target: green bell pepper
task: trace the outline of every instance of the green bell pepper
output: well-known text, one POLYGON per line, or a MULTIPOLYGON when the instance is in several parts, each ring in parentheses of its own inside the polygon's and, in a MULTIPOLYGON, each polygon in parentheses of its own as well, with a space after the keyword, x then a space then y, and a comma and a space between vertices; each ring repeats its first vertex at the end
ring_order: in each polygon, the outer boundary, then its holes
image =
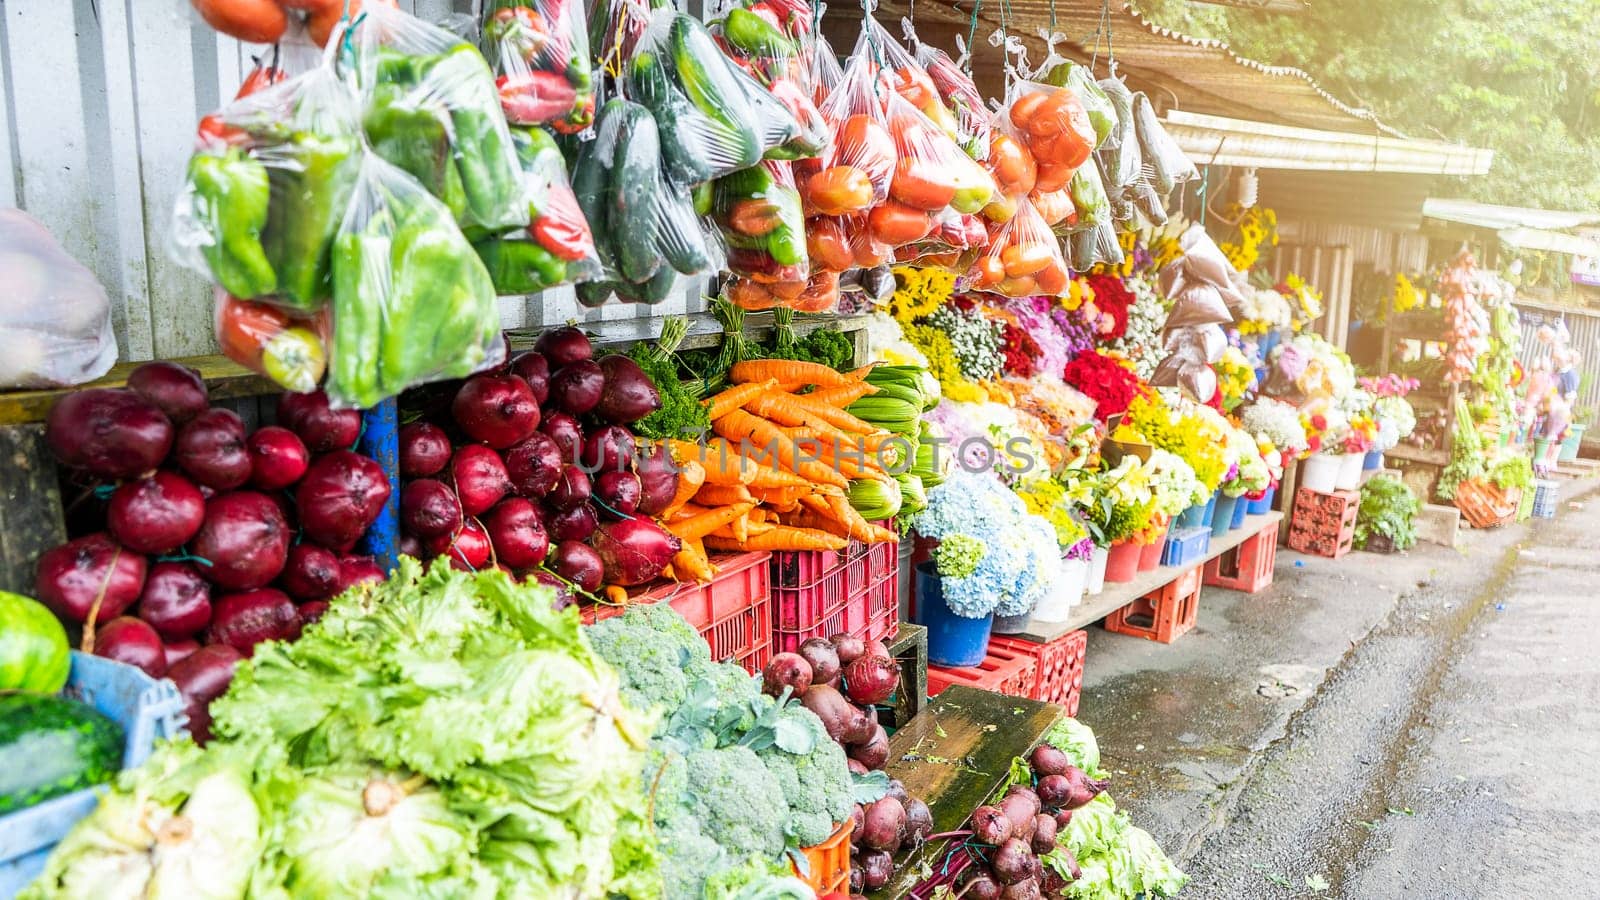
POLYGON ((380 84, 375 88, 373 101, 363 122, 371 146, 381 157, 412 175, 432 194, 443 202, 458 222, 466 222, 468 206, 463 183, 451 151, 449 129, 450 113, 437 101, 420 104, 413 103, 408 87, 392 84, 380 84))
POLYGON ((566 262, 530 239, 495 238, 476 242, 473 247, 489 273, 496 292, 500 294, 527 294, 537 292, 566 280, 566 262))
POLYGON ((238 148, 230 147, 221 154, 201 153, 191 157, 188 173, 195 210, 210 238, 200 249, 215 278, 226 291, 236 297, 249 299, 272 294, 277 290, 277 275, 262 244, 262 231, 268 222, 271 192, 268 171, 262 163, 246 155, 238 148))
POLYGON ((787 58, 796 55, 796 45, 779 29, 762 17, 744 8, 736 7, 729 11, 722 25, 722 35, 733 47, 749 56, 772 58, 787 58))
POLYGON ((347 209, 361 163, 353 135, 326 136, 310 132, 296 132, 278 151, 286 163, 270 168, 272 204, 263 237, 266 253, 278 273, 278 302, 307 310, 318 308, 332 291, 330 256, 332 244, 347 209))

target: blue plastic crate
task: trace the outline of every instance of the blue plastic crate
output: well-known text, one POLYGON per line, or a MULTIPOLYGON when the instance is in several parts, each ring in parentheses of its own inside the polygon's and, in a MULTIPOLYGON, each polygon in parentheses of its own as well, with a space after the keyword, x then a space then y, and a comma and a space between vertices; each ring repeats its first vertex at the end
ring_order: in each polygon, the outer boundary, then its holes
MULTIPOLYGON (((173 738, 185 732, 184 700, 171 680, 155 680, 136 667, 73 650, 68 682, 62 694, 88 703, 120 725, 125 733, 123 768, 131 768, 144 762, 150 756, 157 738, 173 738)), ((0 898, 10 898, 39 874, 53 846, 81 819, 91 813, 99 801, 95 788, 76 792, 0 817, 0 898)))
POLYGON ((1550 519, 1555 517, 1559 505, 1560 487, 1560 482, 1549 479, 1538 479, 1536 485, 1532 514, 1536 518, 1550 519))
POLYGON ((1162 566, 1182 567, 1191 565, 1203 558, 1208 552, 1212 531, 1209 527, 1201 526, 1170 532, 1162 555, 1162 566))

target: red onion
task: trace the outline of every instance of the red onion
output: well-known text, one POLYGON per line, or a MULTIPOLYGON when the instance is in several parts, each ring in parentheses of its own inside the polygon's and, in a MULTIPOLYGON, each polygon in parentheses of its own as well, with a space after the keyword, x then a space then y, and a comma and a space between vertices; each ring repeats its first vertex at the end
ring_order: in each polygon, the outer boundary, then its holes
POLYGON ((168 641, 182 640, 200 632, 209 624, 211 617, 210 586, 193 564, 185 562, 159 562, 150 566, 138 604, 137 614, 168 641))
POLYGON ((125 479, 138 477, 157 469, 173 446, 174 433, 172 424, 157 406, 132 391, 111 389, 86 389, 64 394, 53 406, 46 420, 45 439, 52 452, 64 464, 104 479, 125 479))
POLYGON ((216 496, 207 502, 205 521, 190 545, 193 554, 210 563, 200 569, 209 581, 226 590, 243 591, 263 587, 277 577, 284 567, 287 557, 290 530, 278 505, 267 496, 256 492, 242 491, 216 496))
POLYGON ((257 430, 248 437, 246 444, 251 463, 251 486, 261 490, 281 490, 294 484, 304 476, 310 464, 309 452, 298 436, 288 429, 277 426, 268 426, 257 430))
POLYGON ((252 656, 256 644, 269 640, 292 640, 300 634, 301 622, 298 611, 287 595, 275 589, 267 588, 222 596, 216 601, 213 619, 209 632, 210 642, 228 645, 247 657, 252 656))
POLYGON ((125 483, 115 490, 107 507, 106 519, 108 531, 126 548, 137 553, 160 555, 174 552, 191 539, 199 529, 205 516, 205 501, 197 487, 179 474, 158 470, 148 478, 125 483))
POLYGON ((201 648, 172 666, 166 674, 175 684, 186 701, 187 728, 195 741, 203 745, 210 740, 212 719, 209 710, 210 702, 227 691, 242 656, 237 650, 225 644, 212 644, 201 648))
POLYGON ((503 500, 484 517, 483 524, 499 561, 515 569, 527 569, 541 565, 549 554, 550 542, 542 517, 537 506, 524 498, 514 497, 503 500))
POLYGON ((343 552, 351 548, 377 518, 390 497, 391 486, 380 465, 370 458, 347 450, 337 450, 317 458, 296 490, 296 500, 301 528, 308 538, 328 548, 343 552))
POLYGON ((432 477, 442 471, 451 459, 452 447, 448 436, 442 428, 427 422, 406 424, 400 431, 399 440, 400 447, 399 464, 400 473, 404 478, 432 477))
POLYGON ((280 578, 280 583, 285 592, 298 601, 323 600, 336 594, 340 588, 342 576, 339 558, 334 552, 310 543, 300 543, 290 548, 284 570, 280 578))
POLYGON ((196 370, 171 362, 148 362, 137 367, 127 376, 126 387, 158 407, 174 425, 182 425, 209 409, 208 389, 196 370))

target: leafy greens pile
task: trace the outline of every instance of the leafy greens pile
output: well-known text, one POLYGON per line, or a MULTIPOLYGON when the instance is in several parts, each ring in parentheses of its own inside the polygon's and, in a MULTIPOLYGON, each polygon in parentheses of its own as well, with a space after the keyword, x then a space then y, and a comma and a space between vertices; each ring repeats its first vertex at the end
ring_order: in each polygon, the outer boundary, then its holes
POLYGON ((347 591, 295 644, 263 643, 213 708, 216 739, 203 750, 185 741, 164 745, 146 766, 124 773, 112 794, 57 847, 44 874, 23 897, 293 897, 660 897, 663 884, 641 779, 650 723, 623 705, 617 673, 590 648, 574 610, 553 612, 548 588, 517 584, 497 570, 468 575, 440 561, 427 571, 405 558, 390 581, 347 591))

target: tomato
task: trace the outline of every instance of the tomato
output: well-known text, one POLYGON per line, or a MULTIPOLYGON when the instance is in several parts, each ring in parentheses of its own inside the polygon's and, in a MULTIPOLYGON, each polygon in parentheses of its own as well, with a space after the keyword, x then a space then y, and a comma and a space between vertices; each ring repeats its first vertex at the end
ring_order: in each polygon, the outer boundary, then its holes
POLYGON ((942 102, 935 86, 925 71, 915 66, 905 66, 891 73, 895 89, 898 94, 920 110, 926 111, 930 106, 942 106, 942 102))
POLYGON ((224 355, 245 368, 265 375, 285 389, 300 392, 314 390, 325 372, 326 356, 324 340, 311 325, 294 321, 283 311, 268 304, 241 300, 218 290, 215 320, 215 333, 224 355))
POLYGON ((803 295, 807 289, 809 282, 805 279, 781 281, 764 284, 765 288, 777 299, 781 301, 792 301, 803 295))
POLYGON ((956 185, 933 163, 913 158, 902 158, 896 167, 895 175, 890 188, 890 196, 901 203, 919 210, 938 211, 950 205, 956 194, 956 185))
POLYGON ((863 172, 874 187, 875 196, 884 196, 894 172, 896 156, 895 145, 887 130, 872 117, 865 114, 855 114, 846 119, 839 130, 832 158, 836 164, 849 165, 863 172))
POLYGON ((855 266, 863 268, 871 268, 882 264, 892 258, 893 248, 876 237, 868 225, 867 215, 856 215, 842 219, 841 224, 848 239, 852 250, 855 266))
POLYGON ((996 130, 991 138, 988 166, 1000 188, 1005 193, 1014 196, 1027 193, 1032 190, 1037 167, 1032 155, 1021 143, 1011 136, 996 130))
POLYGON ((1019 96, 1012 104, 1009 111, 1009 117, 1012 125, 1021 130, 1025 130, 1029 121, 1033 118, 1039 107, 1045 102, 1046 96, 1043 92, 1030 92, 1019 96))
POLYGON ((776 300, 764 287, 749 279, 734 277, 724 289, 725 296, 738 307, 750 311, 757 311, 769 309, 776 305, 776 300))
POLYGON ((805 291, 789 304, 796 311, 814 313, 827 312, 837 304, 839 293, 839 272, 825 272, 814 276, 808 282, 805 291))
POLYGON ((855 258, 845 227, 839 219, 828 217, 818 217, 807 221, 807 245, 808 255, 813 266, 823 270, 843 271, 855 265, 855 258))
POLYGON ((1004 268, 998 254, 989 253, 976 260, 972 269, 972 283, 974 288, 985 289, 999 284, 1005 277, 1004 268))
POLYGON ((1068 282, 1065 266, 1056 260, 1052 259, 1049 265, 1034 275, 1039 292, 1045 294, 1053 296, 1059 296, 1066 290, 1068 282))
POLYGON ((1067 185, 1076 171, 1076 167, 1051 164, 1052 165, 1040 165, 1035 187, 1035 194, 1048 194, 1063 190, 1067 185))
POLYGON ((190 0, 192 6, 211 27, 220 32, 246 42, 270 44, 278 41, 287 29, 288 20, 285 10, 274 0, 190 0))
POLYGON ((805 183, 803 191, 808 206, 817 213, 832 216, 864 211, 873 201, 873 184, 864 171, 847 165, 839 165, 825 169, 814 175, 805 183))
POLYGON ((1075 209, 1069 192, 1063 189, 1049 192, 1036 192, 1029 197, 1046 226, 1054 226, 1065 220, 1075 209))
POLYGON ((738 200, 731 204, 728 211, 728 226, 733 232, 750 237, 761 237, 770 233, 782 224, 783 220, 782 210, 770 200, 752 197, 738 200))
POLYGON ((1025 276, 1018 278, 1006 278, 994 287, 997 292, 1009 297, 1022 297, 1031 296, 1038 293, 1037 283, 1033 277, 1025 276))
POLYGON ((868 227, 873 237, 892 247, 923 239, 931 230, 933 221, 927 212, 890 199, 876 207, 868 214, 868 227))
POLYGON ((1052 246, 1029 242, 1015 244, 1005 247, 999 256, 1006 275, 1011 278, 1016 278, 1033 275, 1049 265, 1052 260, 1052 246))

